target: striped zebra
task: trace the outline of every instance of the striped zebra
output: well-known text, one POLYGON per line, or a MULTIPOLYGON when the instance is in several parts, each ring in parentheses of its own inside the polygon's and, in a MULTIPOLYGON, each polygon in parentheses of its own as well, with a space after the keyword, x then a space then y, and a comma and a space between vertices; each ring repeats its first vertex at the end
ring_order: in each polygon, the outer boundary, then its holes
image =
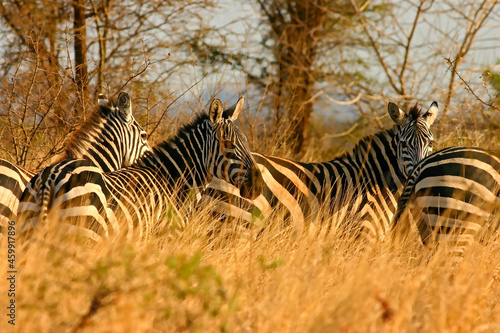
POLYGON ((416 166, 407 183, 399 200, 392 227, 395 239, 399 242, 403 241, 406 237, 410 228, 410 221, 414 221, 418 229, 422 242, 432 248, 439 243, 448 245, 447 253, 459 261, 465 249, 478 237, 484 237, 497 229, 500 217, 500 157, 487 150, 471 147, 449 147, 441 150, 427 157, 416 166))
MULTIPOLYGON (((247 224, 261 226, 265 218, 277 212, 284 213, 284 219, 301 233, 313 227, 320 216, 332 216, 329 222, 347 220, 346 216, 356 215, 356 225, 343 226, 355 235, 365 237, 371 242, 384 237, 396 208, 396 204, 406 179, 406 174, 411 171, 411 166, 428 154, 433 141, 433 135, 429 128, 435 120, 438 112, 437 102, 433 102, 427 112, 423 113, 416 104, 407 114, 392 103, 388 104, 388 112, 391 118, 396 124, 391 128, 361 139, 354 149, 328 162, 314 163, 305 163, 267 155, 253 153, 262 175, 264 186, 263 194, 252 201, 241 198, 235 190, 221 180, 216 179, 211 182, 201 202, 218 202, 215 211, 226 216, 242 219, 247 224), (401 142, 405 143, 401 146, 397 145, 401 142)), ((329 225, 323 228, 323 232, 337 227, 329 225)))
MULTIPOLYGON (((97 106, 78 130, 73 133, 67 144, 61 160, 70 159, 85 159, 90 161, 96 166, 106 172, 117 170, 123 167, 131 165, 150 148, 147 142, 147 134, 133 117, 131 99, 127 93, 122 92, 116 97, 109 100, 103 95, 99 95, 97 106)), ((16 165, 0 158, 0 229, 6 226, 9 220, 14 220, 18 209, 19 199, 27 184, 38 171, 33 171, 16 165)))
POLYGON ((42 171, 30 181, 22 195, 18 213, 22 224, 21 232, 31 229, 54 217, 66 233, 79 235, 97 241, 112 235, 124 235, 129 239, 133 237, 144 241, 153 233, 162 232, 165 218, 172 206, 177 207, 194 192, 199 198, 199 192, 204 189, 213 176, 223 179, 239 189, 240 195, 252 199, 261 193, 258 186, 260 175, 258 169, 248 147, 246 138, 234 123, 242 109, 244 101, 242 96, 234 106, 225 111, 219 98, 211 102, 209 114, 201 114, 192 122, 183 127, 176 136, 159 144, 148 151, 133 166, 106 174, 86 160, 66 160, 42 171))

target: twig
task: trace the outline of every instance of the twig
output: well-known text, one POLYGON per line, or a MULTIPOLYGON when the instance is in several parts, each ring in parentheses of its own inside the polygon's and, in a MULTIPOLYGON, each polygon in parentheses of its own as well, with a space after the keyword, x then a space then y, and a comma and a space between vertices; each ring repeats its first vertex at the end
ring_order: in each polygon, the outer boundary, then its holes
POLYGON ((16 67, 15 72, 12 78, 12 84, 11 89, 9 92, 8 100, 7 115, 8 129, 11 134, 11 141, 14 148, 14 152, 15 156, 13 156, 9 151, 8 154, 12 159, 14 161, 18 162, 17 158, 19 154, 18 149, 19 140, 18 139, 15 130, 15 125, 12 120, 18 118, 16 115, 17 112, 14 109, 14 105, 16 98, 15 98, 17 83, 18 74, 22 64, 25 60, 25 55, 23 54, 21 59, 16 67))
POLYGON ((360 9, 354 0, 351 0, 351 3, 355 11, 357 16, 362 24, 363 29, 366 34, 370 44, 373 49, 382 68, 388 80, 390 85, 392 86, 394 90, 400 94, 404 94, 399 86, 398 88, 396 81, 394 80, 392 72, 389 66, 384 59, 382 55, 377 42, 373 37, 368 28, 369 23, 362 14, 360 9))
MULTIPOLYGON (((460 74, 453 65, 453 61, 449 58, 445 57, 442 57, 446 60, 454 74, 456 74, 460 80, 465 86, 466 90, 474 96, 478 101, 484 105, 489 107, 495 110, 500 110, 500 108, 492 103, 489 103, 480 98, 473 90, 468 83, 460 74)), ((483 109, 480 109, 479 111, 481 115, 488 123, 496 128, 498 128, 498 126, 491 123, 490 117, 487 115, 483 109)))
POLYGON ((488 17, 492 12, 498 1, 494 1, 490 4, 485 4, 488 1, 484 1, 479 6, 475 12, 470 14, 467 18, 468 22, 464 38, 457 53, 454 61, 445 58, 452 69, 452 74, 448 86, 448 91, 444 105, 443 114, 446 114, 453 94, 456 88, 454 85, 454 74, 458 74, 458 67, 472 47, 478 33, 488 17), (485 8, 488 5, 490 7, 485 8), (480 12, 484 10, 484 13, 480 12))
MULTIPOLYGON (((28 106, 29 102, 39 69, 40 63, 40 57, 38 49, 36 49, 35 52, 36 59, 35 66, 32 77, 29 84, 26 95, 26 98, 20 122, 20 127, 23 133, 25 144, 20 152, 20 156, 15 157, 20 159, 15 162, 22 166, 26 166, 26 160, 28 153, 30 143, 28 138, 29 134, 26 128, 26 121, 28 110, 28 106)), ((34 43, 35 46, 39 44, 34 43)))
POLYGON ((118 89, 114 95, 118 94, 128 83, 137 77, 144 73, 149 66, 150 62, 146 57, 145 61, 145 65, 143 69, 129 77, 125 83, 118 89))
MULTIPOLYGON (((419 6, 417 8, 417 12, 414 19, 410 33, 410 34, 407 38, 407 42, 405 48, 404 58, 398 78, 399 78, 400 85, 402 94, 406 94, 406 88, 404 78, 405 73, 408 65, 408 61, 411 48, 413 39, 417 26, 419 22, 419 18, 422 12, 422 8, 424 4, 424 1, 421 1, 419 6)), ((431 5, 432 7, 432 2, 431 5)))
POLYGON ((357 128, 358 124, 359 123, 355 123, 351 128, 346 131, 340 133, 328 134, 324 135, 323 138, 335 138, 345 136, 349 134, 356 128, 357 128))
MULTIPOLYGON (((27 142, 30 146, 45 119, 51 111, 52 108, 54 104, 58 99, 62 91, 63 84, 61 83, 56 94, 53 98, 48 107, 46 111, 42 113, 40 121, 38 123, 34 122, 33 128, 30 136, 27 140, 27 142)), ((46 155, 42 161, 38 164, 37 168, 41 166, 45 160, 51 157, 46 155)), ((55 146, 54 146, 50 149, 49 153, 54 150, 55 146)), ((36 118, 36 112, 35 114, 35 120, 36 118)))
POLYGON ((358 95, 353 99, 349 101, 343 101, 337 100, 331 97, 322 90, 319 90, 316 94, 311 97, 308 101, 304 102, 305 105, 305 103, 309 103, 311 102, 320 95, 322 95, 326 97, 329 101, 339 105, 350 105, 354 104, 360 100, 360 99, 363 95, 362 93, 358 93, 358 95))
POLYGON ((201 78, 192 85, 189 88, 176 98, 170 103, 167 106, 160 117, 160 118, 154 127, 148 135, 148 139, 154 132, 158 127, 160 123, 164 117, 167 112, 168 108, 178 100, 182 97, 188 92, 195 86, 204 79, 207 74, 205 73, 201 78))

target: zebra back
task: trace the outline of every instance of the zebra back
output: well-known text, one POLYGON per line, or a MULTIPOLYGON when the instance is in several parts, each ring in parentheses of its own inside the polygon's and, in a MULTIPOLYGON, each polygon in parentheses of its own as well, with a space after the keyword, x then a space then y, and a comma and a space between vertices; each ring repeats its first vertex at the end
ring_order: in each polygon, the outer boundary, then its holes
POLYGON ((498 230, 500 202, 500 158, 492 152, 473 147, 449 147, 441 150, 427 157, 418 164, 410 177, 407 185, 398 203, 398 208, 393 221, 393 231, 396 242, 404 241, 410 228, 410 221, 414 221, 418 229, 422 242, 429 247, 439 244, 445 244, 449 255, 453 257, 453 261, 458 261, 463 255, 464 250, 477 238, 498 230))
POLYGON ((4 159, 0 159, 0 228, 7 225, 8 222, 16 215, 19 198, 24 190, 25 186, 36 173, 36 172, 27 169, 16 165, 4 159))

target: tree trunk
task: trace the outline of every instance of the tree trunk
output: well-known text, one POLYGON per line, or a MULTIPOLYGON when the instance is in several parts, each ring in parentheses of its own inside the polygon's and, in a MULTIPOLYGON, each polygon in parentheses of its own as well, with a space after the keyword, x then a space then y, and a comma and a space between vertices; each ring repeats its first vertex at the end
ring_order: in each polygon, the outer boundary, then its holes
POLYGON ((276 46, 277 74, 277 82, 274 89, 275 126, 283 136, 280 144, 285 145, 292 150, 295 155, 302 153, 307 146, 309 128, 313 106, 311 99, 315 81, 313 72, 317 46, 314 31, 321 27, 322 21, 325 16, 324 12, 319 8, 318 4, 311 1, 297 1, 294 6, 288 7, 288 12, 291 22, 281 22, 281 35, 276 46))

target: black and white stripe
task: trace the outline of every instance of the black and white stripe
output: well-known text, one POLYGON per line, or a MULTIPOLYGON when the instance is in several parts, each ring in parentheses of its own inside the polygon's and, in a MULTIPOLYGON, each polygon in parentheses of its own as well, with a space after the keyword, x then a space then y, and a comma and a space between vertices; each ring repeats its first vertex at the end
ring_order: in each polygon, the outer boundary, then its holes
POLYGON ((19 220, 24 221, 23 230, 33 228, 54 216, 60 225, 74 233, 96 240, 120 234, 130 237, 135 235, 143 241, 163 223, 168 210, 177 207, 193 190, 198 196, 212 177, 221 178, 238 188, 243 197, 253 198, 260 193, 257 184, 260 178, 258 170, 248 148, 246 138, 234 124, 243 106, 244 98, 240 98, 234 107, 224 111, 221 101, 216 99, 211 103, 209 115, 198 116, 194 122, 185 126, 174 138, 163 142, 144 154, 133 166, 106 174, 86 160, 71 160, 63 161, 41 172, 31 180, 23 194, 19 208, 19 220))
MULTIPOLYGON (((104 171, 113 171, 132 164, 150 148, 147 142, 147 134, 133 117, 131 100, 127 93, 122 92, 115 98, 108 99, 99 94, 98 105, 88 118, 72 136, 68 141, 62 160, 69 159, 87 159, 104 171)), ((6 226, 9 221, 15 219, 18 208, 19 200, 26 185, 37 172, 16 165, 8 161, 0 159, 0 228, 6 226)))
POLYGON ((400 240, 405 239, 410 227, 411 220, 415 222, 418 228, 420 236, 424 244, 431 246, 441 243, 450 246, 446 249, 455 260, 462 257, 464 250, 479 236, 483 233, 490 233, 498 228, 500 205, 500 157, 489 151, 472 147, 450 147, 439 151, 422 160, 415 168, 399 200, 393 224, 396 239, 400 240))
POLYGON ((7 226, 7 223, 15 218, 19 202, 19 198, 24 190, 26 185, 36 173, 36 172, 16 165, 4 159, 0 159, 0 229, 7 226))
POLYGON ((121 92, 116 99, 114 98, 109 101, 101 95, 99 97, 99 107, 72 137, 66 146, 65 153, 62 159, 85 159, 91 161, 102 170, 105 172, 111 172, 134 164, 145 152, 150 150, 147 140, 147 134, 133 117, 131 100, 127 93, 121 92))
POLYGON ((319 163, 304 163, 272 156, 252 153, 262 174, 264 185, 263 195, 251 201, 239 197, 236 191, 220 180, 212 181, 202 201, 218 201, 217 211, 225 215, 240 218, 251 224, 263 223, 259 217, 267 217, 278 211, 285 214, 285 219, 301 232, 311 228, 320 216, 332 216, 331 221, 357 221, 351 225, 331 225, 323 229, 337 228, 346 229, 371 241, 384 237, 396 208, 397 200, 406 180, 405 166, 415 164, 426 155, 432 143, 433 136, 429 129, 438 114, 437 103, 434 102, 426 113, 422 114, 416 105, 406 114, 393 104, 389 102, 388 113, 396 124, 393 128, 362 138, 352 151, 330 161, 319 163), (406 146, 398 149, 401 138, 405 139, 406 146), (399 156, 405 156, 405 163, 400 162, 403 158, 399 156))
MULTIPOLYGON (((399 165, 405 176, 408 177, 412 172, 415 165, 428 155, 432 151, 433 141, 433 134, 430 130, 430 126, 434 121, 438 112, 438 104, 434 101, 431 105, 428 111, 424 114, 420 114, 421 111, 418 108, 416 104, 412 111, 417 112, 411 116, 416 120, 412 123, 409 123, 401 129, 400 139, 398 143, 398 151, 397 153, 399 165)), ((389 112, 392 114, 400 114, 397 110, 397 106, 393 103, 389 103, 389 112)))
POLYGON ((250 224, 260 224, 264 220, 257 217, 267 217, 276 212, 284 213, 287 221, 302 232, 311 228, 320 216, 332 216, 331 221, 357 221, 352 225, 331 225, 323 228, 322 232, 331 228, 345 230, 367 238, 371 241, 384 237, 396 208, 396 204, 406 179, 406 165, 410 166, 425 157, 433 140, 433 136, 429 129, 438 114, 437 103, 434 102, 427 113, 422 114, 416 105, 406 114, 393 104, 389 102, 388 113, 396 124, 393 128, 362 138, 353 150, 328 162, 316 163, 304 163, 262 154, 252 153, 262 174, 264 185, 263 195, 252 201, 245 200, 238 196, 236 191, 220 180, 213 180, 202 201, 218 201, 217 211, 227 216, 243 219, 250 224), (403 148, 399 145, 402 139, 406 142, 403 148), (405 163, 399 162, 404 157, 405 163))

